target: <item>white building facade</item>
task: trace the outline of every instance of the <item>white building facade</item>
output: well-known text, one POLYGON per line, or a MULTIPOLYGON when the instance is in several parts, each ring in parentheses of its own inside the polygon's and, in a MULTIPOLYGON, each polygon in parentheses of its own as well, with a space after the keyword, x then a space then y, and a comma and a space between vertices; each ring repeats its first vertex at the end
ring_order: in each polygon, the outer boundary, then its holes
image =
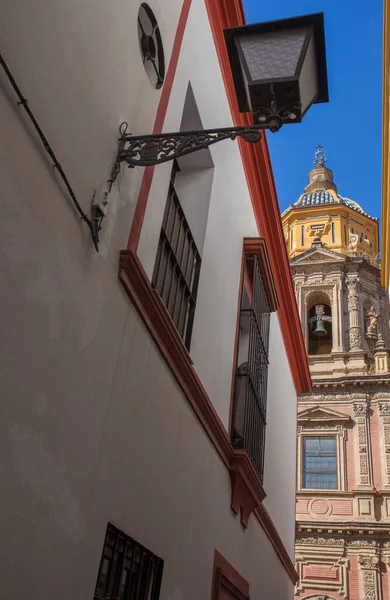
POLYGON ((152 0, 147 4, 128 0, 109 5, 101 0, 76 2, 4 0, 1 7, 1 54, 55 154, 85 215, 93 217, 92 198, 100 199, 101 185, 108 187, 108 212, 101 222, 99 253, 94 250, 89 229, 80 217, 58 172, 53 166, 4 69, 0 69, 1 319, 1 446, 3 491, 0 499, 2 587, 4 598, 180 600, 247 598, 291 599, 297 576, 294 569, 295 465, 297 394, 310 391, 311 384, 265 138, 256 146, 228 140, 177 161, 154 167, 127 169, 124 163, 113 178, 121 122, 134 134, 246 125, 250 116, 238 114, 223 38, 223 28, 243 23, 242 5, 237 0, 228 7, 217 0, 152 0))

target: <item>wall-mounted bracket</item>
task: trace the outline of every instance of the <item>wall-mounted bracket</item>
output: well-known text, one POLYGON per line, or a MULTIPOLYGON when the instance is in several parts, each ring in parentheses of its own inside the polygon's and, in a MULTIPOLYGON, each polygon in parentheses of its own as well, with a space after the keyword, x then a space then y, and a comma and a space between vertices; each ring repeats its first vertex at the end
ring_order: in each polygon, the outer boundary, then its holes
POLYGON ((123 123, 120 127, 120 135, 117 163, 126 162, 129 167, 141 166, 146 167, 161 164, 209 147, 209 146, 226 139, 234 140, 238 137, 250 143, 258 142, 262 138, 261 130, 266 128, 261 125, 215 129, 211 130, 187 131, 182 132, 135 136, 127 134, 127 123, 123 123))

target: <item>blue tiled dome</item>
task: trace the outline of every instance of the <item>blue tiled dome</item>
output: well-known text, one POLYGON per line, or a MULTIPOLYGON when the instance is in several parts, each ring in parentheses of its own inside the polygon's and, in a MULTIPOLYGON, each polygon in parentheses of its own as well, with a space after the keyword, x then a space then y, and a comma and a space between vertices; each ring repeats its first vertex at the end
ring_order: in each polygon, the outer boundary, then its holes
POLYGON ((376 221, 379 218, 373 217, 363 210, 361 206, 355 201, 337 194, 331 190, 320 189, 312 192, 303 194, 299 200, 294 206, 300 207, 324 205, 328 205, 341 203, 366 216, 376 221))
POLYGON ((334 198, 332 193, 328 191, 322 190, 317 190, 317 191, 303 195, 302 198, 301 206, 317 205, 330 204, 337 202, 334 198))

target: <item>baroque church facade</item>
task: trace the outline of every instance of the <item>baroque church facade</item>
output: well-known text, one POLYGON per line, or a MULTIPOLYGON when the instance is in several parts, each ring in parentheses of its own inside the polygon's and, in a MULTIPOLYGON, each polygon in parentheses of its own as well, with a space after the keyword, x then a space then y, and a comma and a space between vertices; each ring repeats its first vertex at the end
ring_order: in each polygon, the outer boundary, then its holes
POLYGON ((309 183, 298 201, 284 211, 282 218, 297 300, 313 383, 313 391, 298 398, 296 533, 296 567, 300 578, 295 590, 296 598, 322 600, 390 600, 390 383, 389 352, 390 344, 388 295, 381 285, 378 237, 378 220, 366 213, 359 204, 339 194, 331 170, 325 166, 326 161, 322 147, 317 147, 314 167, 309 174, 309 183))

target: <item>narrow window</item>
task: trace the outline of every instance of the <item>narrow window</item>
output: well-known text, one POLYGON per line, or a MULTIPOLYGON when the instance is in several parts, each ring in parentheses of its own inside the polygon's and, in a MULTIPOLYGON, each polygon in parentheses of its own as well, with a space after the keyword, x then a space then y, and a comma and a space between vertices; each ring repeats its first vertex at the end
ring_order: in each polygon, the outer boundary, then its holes
POLYGON ((302 225, 301 228, 301 244, 303 248, 304 245, 304 225, 302 225))
POLYGON ((199 253, 175 189, 175 179, 178 168, 176 162, 173 166, 165 210, 152 282, 162 299, 173 321, 188 350, 190 345, 201 262, 199 253))
POLYGON ((354 234, 354 229, 352 226, 351 231, 351 233, 354 234))
POLYGON ((236 367, 231 438, 232 444, 235 448, 245 449, 261 481, 262 480, 264 459, 266 419, 269 332, 271 308, 258 256, 250 253, 244 255, 244 267, 240 314, 240 327, 236 367))
MULTIPOLYGON (((209 210, 213 187, 214 163, 209 149, 205 148, 174 161, 169 186, 152 280, 152 284, 159 294, 173 322, 187 349, 190 350, 202 256, 206 235, 209 210)), ((203 125, 191 85, 189 82, 183 109, 180 131, 203 130, 203 125)))
POLYGON ((335 226, 333 221, 331 225, 332 237, 332 242, 334 245, 335 241, 335 226))
POLYGON ((291 241, 291 251, 293 248, 293 235, 294 231, 295 230, 291 229, 291 239, 290 237, 291 241))
POLYGON ((141 545, 112 525, 108 524, 98 575, 94 596, 94 600, 158 600, 160 593, 161 582, 163 570, 163 561, 141 545))
POLYGON ((303 488, 308 489, 337 489, 338 485, 337 470, 337 462, 336 437, 310 437, 303 437, 303 488))
POLYGON ((345 223, 344 225, 344 232, 345 244, 347 244, 347 231, 345 223))

